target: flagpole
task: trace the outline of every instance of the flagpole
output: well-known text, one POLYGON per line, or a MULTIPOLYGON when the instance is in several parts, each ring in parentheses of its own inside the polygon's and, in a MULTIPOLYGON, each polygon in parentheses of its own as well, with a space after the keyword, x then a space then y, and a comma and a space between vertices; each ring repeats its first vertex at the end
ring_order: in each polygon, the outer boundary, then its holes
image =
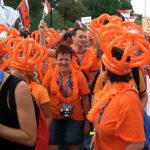
POLYGON ((52 5, 52 0, 50 0, 51 9, 50 12, 50 26, 52 29, 52 16, 53 18, 52 10, 53 6, 52 5))

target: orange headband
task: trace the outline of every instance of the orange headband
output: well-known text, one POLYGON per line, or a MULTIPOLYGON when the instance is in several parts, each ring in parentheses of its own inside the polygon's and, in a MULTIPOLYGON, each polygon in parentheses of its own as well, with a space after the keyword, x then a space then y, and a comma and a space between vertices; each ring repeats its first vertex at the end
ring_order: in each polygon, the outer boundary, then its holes
POLYGON ((6 45, 9 40, 15 37, 18 37, 19 36, 19 32, 14 28, 12 29, 8 29, 7 26, 6 26, 2 24, 0 24, 0 33, 5 32, 7 33, 7 36, 4 40, 0 41, 0 57, 3 57, 5 55, 7 50, 6 45))

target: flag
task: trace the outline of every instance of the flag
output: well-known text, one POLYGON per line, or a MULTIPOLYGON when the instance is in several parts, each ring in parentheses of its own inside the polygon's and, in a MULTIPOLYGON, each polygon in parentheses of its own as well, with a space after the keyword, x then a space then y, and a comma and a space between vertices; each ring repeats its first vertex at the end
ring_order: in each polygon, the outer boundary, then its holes
POLYGON ((86 26, 80 21, 76 21, 75 24, 76 27, 80 28, 84 28, 86 26))
POLYGON ((116 10, 123 16, 125 20, 129 20, 130 18, 130 10, 118 10, 120 9, 116 10))
POLYGON ((1 23, 6 24, 6 15, 4 7, 4 3, 3 0, 0 0, 0 22, 3 22, 1 23))
POLYGON ((137 16, 130 16, 129 21, 130 21, 134 22, 137 16))
POLYGON ((22 0, 17 9, 20 15, 20 17, 19 21, 20 27, 22 27, 29 28, 30 24, 29 8, 28 4, 28 0, 22 0))
POLYGON ((51 8, 51 7, 48 1, 46 0, 45 1, 44 6, 43 15, 42 19, 44 19, 46 15, 50 12, 51 8))

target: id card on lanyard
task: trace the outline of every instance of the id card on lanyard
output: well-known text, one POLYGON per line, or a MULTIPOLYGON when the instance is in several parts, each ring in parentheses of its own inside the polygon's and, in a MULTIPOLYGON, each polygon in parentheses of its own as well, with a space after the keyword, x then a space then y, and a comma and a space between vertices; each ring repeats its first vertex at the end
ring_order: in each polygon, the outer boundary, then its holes
POLYGON ((67 88, 63 89, 62 85, 63 87, 62 82, 60 78, 60 73, 58 73, 58 83, 60 87, 61 90, 67 99, 69 87, 71 86, 71 72, 69 75, 66 87, 67 88))
POLYGON ((86 51, 86 49, 85 47, 82 51, 81 55, 82 53, 82 55, 80 59, 77 57, 76 53, 74 53, 75 58, 79 65, 81 65, 82 62, 86 51))

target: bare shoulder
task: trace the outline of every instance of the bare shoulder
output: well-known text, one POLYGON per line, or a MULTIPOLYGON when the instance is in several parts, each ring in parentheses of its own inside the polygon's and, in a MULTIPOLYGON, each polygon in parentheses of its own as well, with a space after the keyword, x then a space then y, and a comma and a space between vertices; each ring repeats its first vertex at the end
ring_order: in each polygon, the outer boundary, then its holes
POLYGON ((22 93, 27 92, 29 92, 29 88, 26 82, 24 81, 21 81, 21 83, 20 81, 16 87, 16 88, 15 92, 19 93, 17 92, 21 93, 24 92, 22 93))
POLYGON ((22 81, 20 82, 19 83, 16 88, 15 92, 16 100, 17 103, 24 103, 25 101, 25 103, 33 101, 32 100, 32 98, 31 93, 27 84, 25 83, 27 82, 22 81))

